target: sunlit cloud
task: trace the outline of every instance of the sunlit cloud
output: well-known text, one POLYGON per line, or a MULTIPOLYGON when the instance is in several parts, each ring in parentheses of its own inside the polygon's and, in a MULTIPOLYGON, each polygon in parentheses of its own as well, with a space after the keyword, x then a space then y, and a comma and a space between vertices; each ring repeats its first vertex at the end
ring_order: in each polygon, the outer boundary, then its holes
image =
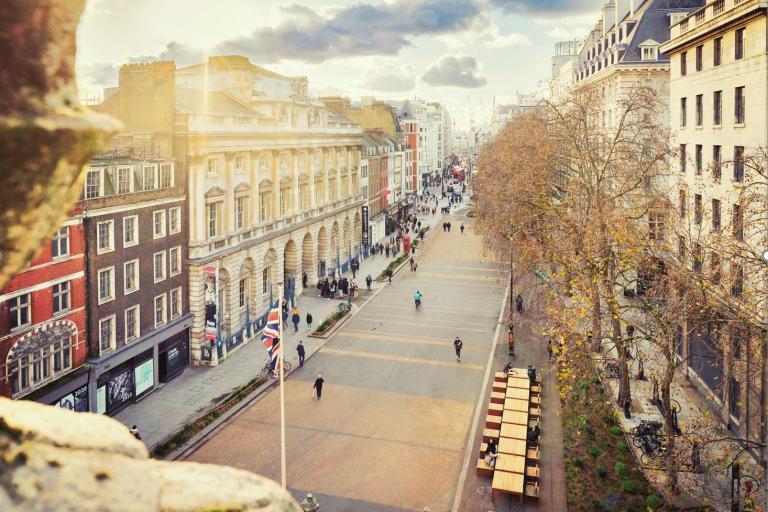
POLYGON ((431 66, 421 78, 422 81, 430 85, 437 86, 444 86, 464 88, 477 88, 485 86, 487 82, 486 78, 479 74, 479 66, 477 61, 474 57, 463 55, 454 56, 448 55, 440 58, 436 63, 431 66))
POLYGON ((385 64, 371 67, 366 73, 363 80, 362 88, 377 92, 404 92, 413 90, 416 84, 415 75, 415 69, 411 66, 403 66, 392 64, 385 64))
POLYGON ((554 17, 564 17, 579 13, 598 10, 601 4, 592 0, 491 0, 491 4, 507 12, 514 13, 537 15, 544 14, 554 17))

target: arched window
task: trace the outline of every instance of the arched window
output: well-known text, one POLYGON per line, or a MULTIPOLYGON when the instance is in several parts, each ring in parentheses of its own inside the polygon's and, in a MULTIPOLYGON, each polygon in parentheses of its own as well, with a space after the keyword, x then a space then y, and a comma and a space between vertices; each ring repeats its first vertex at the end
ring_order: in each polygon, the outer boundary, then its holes
POLYGON ((59 321, 39 328, 21 338, 15 343, 8 356, 8 376, 14 397, 25 394, 29 391, 57 378, 72 368, 72 348, 77 338, 77 328, 71 321, 59 321))

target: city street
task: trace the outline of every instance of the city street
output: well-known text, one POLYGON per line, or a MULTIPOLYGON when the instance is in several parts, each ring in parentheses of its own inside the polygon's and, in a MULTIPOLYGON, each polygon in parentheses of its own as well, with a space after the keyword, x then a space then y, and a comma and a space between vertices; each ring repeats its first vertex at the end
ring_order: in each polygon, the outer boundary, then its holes
MULTIPOLYGON (((318 498, 324 511, 381 511, 420 510, 427 505, 434 511, 451 509, 476 405, 481 392, 507 282, 504 268, 483 254, 481 242, 470 226, 462 236, 455 216, 448 217, 454 228, 449 234, 438 228, 420 254, 418 273, 405 269, 349 322, 286 383, 288 487, 298 499, 310 491, 318 498), (312 383, 319 372, 326 379, 321 401, 312 397, 312 383), (465 343, 461 363, 455 359, 453 337, 460 336, 465 343), (425 297, 421 311, 415 311, 412 296, 419 289, 425 297)), ((194 461, 225 464, 252 471, 280 481, 279 394, 274 390, 243 412, 188 458, 194 461)))

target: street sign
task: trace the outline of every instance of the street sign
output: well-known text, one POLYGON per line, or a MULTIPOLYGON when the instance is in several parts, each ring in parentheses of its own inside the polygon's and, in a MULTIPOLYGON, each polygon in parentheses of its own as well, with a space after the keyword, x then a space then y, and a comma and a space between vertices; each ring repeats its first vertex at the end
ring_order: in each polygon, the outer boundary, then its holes
POLYGON ((361 209, 361 220, 362 224, 361 235, 362 239, 361 242, 364 247, 368 247, 370 243, 369 232, 369 206, 362 206, 361 209))

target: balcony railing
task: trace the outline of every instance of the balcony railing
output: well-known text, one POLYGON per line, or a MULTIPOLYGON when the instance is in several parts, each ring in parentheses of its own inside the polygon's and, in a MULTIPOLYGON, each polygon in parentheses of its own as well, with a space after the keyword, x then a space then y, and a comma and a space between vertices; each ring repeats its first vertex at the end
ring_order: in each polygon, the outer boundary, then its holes
POLYGON ((756 5, 763 2, 756 0, 716 0, 701 8, 671 27, 671 37, 672 39, 683 34, 688 31, 732 10, 743 4, 752 3, 756 5))

